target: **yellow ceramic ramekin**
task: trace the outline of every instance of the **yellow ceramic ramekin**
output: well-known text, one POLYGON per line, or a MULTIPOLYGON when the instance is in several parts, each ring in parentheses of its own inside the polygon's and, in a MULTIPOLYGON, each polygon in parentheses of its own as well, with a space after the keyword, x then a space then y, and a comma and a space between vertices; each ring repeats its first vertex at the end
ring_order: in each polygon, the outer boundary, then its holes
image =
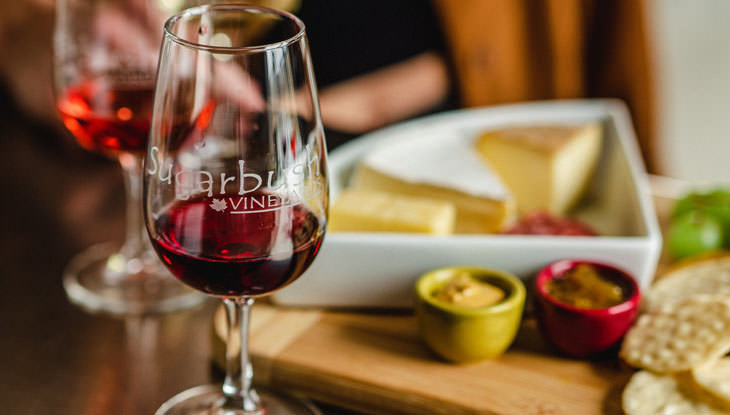
POLYGON ((427 344, 438 354, 448 360, 461 363, 471 362, 496 357, 503 353, 513 341, 520 325, 525 299, 525 287, 519 278, 505 272, 486 268, 461 266, 440 268, 427 273, 420 277, 415 286, 416 295, 415 310, 421 333, 427 344), (468 307, 453 305, 434 299, 434 293, 440 288, 453 276, 465 272, 479 280, 497 286, 505 292, 505 297, 498 303, 484 307, 468 307))

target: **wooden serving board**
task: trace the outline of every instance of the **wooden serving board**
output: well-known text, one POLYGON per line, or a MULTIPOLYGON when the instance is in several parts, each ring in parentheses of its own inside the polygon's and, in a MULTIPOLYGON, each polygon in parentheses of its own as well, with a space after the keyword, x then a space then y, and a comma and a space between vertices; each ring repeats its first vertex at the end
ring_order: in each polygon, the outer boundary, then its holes
MULTIPOLYGON (((255 305, 252 317, 252 336, 250 344, 257 382, 286 390, 299 391, 316 400, 367 413, 385 414, 426 413, 521 414, 574 414, 589 415, 621 413, 621 391, 633 371, 611 356, 591 361, 567 358, 550 349, 543 341, 532 318, 526 317, 516 340, 507 353, 494 360, 470 365, 456 365, 442 361, 427 348, 418 335, 415 318, 408 314, 362 313, 280 308, 265 304, 255 305)), ((666 202, 657 199, 661 219, 668 206, 666 202)))
POLYGON ((251 348, 257 382, 286 390, 297 390, 316 400, 359 411, 381 414, 407 413, 550 414, 620 414, 620 392, 632 371, 620 368, 616 359, 590 362, 560 357, 545 347, 532 321, 526 320, 515 343, 506 354, 495 360, 464 366, 443 362, 428 350, 418 336, 415 319, 408 315, 380 315, 280 309, 266 305, 258 305, 253 314, 251 348))

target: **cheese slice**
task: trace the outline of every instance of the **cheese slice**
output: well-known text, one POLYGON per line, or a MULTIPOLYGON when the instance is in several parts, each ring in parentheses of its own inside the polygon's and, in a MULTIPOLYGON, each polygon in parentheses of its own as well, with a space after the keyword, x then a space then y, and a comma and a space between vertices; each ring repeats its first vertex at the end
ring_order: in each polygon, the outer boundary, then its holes
POLYGON ((516 198, 518 209, 522 212, 545 210, 558 215, 564 214, 578 201, 585 191, 595 169, 600 155, 602 139, 600 124, 515 127, 491 131, 482 134, 477 142, 477 148, 483 157, 496 171, 516 198))
POLYGON ((500 231, 514 220, 515 208, 512 197, 497 175, 481 160, 474 148, 473 138, 445 133, 433 133, 400 137, 397 141, 385 143, 366 156, 358 166, 353 178, 353 187, 409 196, 430 198, 449 202, 456 207, 455 233, 491 233, 500 231))
POLYGON ((329 227, 331 231, 396 232, 410 232, 442 235, 451 234, 454 228, 455 210, 453 205, 445 201, 395 195, 376 191, 349 189, 340 193, 330 210, 329 227))

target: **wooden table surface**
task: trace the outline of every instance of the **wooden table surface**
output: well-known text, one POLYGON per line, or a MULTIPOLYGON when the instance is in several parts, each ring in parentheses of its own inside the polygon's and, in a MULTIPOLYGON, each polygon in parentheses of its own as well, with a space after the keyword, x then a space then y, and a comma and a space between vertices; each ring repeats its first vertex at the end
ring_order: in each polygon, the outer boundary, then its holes
MULTIPOLYGON (((560 415, 564 414, 599 415, 617 415, 621 413, 621 391, 634 370, 618 362, 614 352, 589 360, 564 357, 545 344, 528 307, 525 319, 514 343, 506 353, 497 359, 469 365, 456 365, 442 361, 425 346, 418 333, 415 318, 409 314, 346 312, 282 308, 262 304, 254 306, 251 347, 257 381, 279 388, 300 391, 313 398, 345 408, 374 413, 404 413, 560 415)), ((655 196, 655 202, 661 222, 665 222, 672 200, 655 196)), ((665 267, 668 260, 663 255, 659 269, 665 267)))
MULTIPOLYGON (((210 324, 217 303, 211 302, 193 310, 149 318, 120 319, 88 314, 66 301, 60 278, 64 265, 76 253, 96 242, 122 239, 124 204, 120 171, 115 163, 79 150, 68 136, 22 115, 0 89, 0 131, 3 147, 0 157, 0 281, 0 396, 2 413, 32 415, 150 414, 170 396, 186 388, 218 379, 211 369, 210 324)), ((462 400, 443 400, 451 385, 469 385, 462 393, 496 410, 525 409, 519 412, 548 414, 584 408, 588 403, 600 413, 618 413, 617 396, 630 371, 611 359, 588 362, 562 358, 547 350, 529 318, 510 352, 497 360, 463 368, 438 361, 418 339, 410 314, 355 313, 274 309, 259 305, 253 316, 259 322, 252 341, 259 380, 286 388, 308 391, 316 400, 338 404, 327 411, 346 414, 349 407, 374 413, 409 412, 455 412, 473 409, 462 400), (539 392, 524 387, 537 381, 545 385, 539 392), (517 390, 516 396, 489 392, 517 390)))

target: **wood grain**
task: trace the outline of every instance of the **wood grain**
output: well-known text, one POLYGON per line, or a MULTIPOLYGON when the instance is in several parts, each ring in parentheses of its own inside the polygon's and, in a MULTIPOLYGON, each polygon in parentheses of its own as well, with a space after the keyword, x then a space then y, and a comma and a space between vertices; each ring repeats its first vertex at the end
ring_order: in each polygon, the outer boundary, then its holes
MULTIPOLYGON (((561 356, 545 344, 528 309, 519 334, 508 352, 495 360, 469 365, 456 365, 442 361, 427 348, 418 334, 415 318, 408 314, 338 312, 309 309, 278 308, 268 304, 257 304, 253 312, 251 349, 257 382, 281 389, 299 391, 317 400, 353 410, 371 413, 399 413, 534 415, 572 414, 591 415, 620 413, 620 393, 632 373, 631 369, 621 364, 613 353, 593 360, 579 360, 561 356)), ((665 225, 671 201, 656 199, 660 222, 665 225)), ((669 261, 664 255, 659 268, 664 268, 669 261)))
POLYGON ((258 313, 268 320, 265 324, 254 324, 251 347, 257 382, 285 390, 296 390, 320 401, 359 411, 376 413, 521 414, 618 414, 620 410, 620 391, 631 373, 611 357, 593 361, 576 360, 560 356, 544 344, 532 319, 526 319, 515 343, 507 353, 495 360, 469 365, 456 365, 442 361, 428 350, 419 337, 414 317, 407 315, 370 314, 282 309, 262 304, 255 307, 253 320, 258 313), (273 310, 277 317, 270 318, 273 310))

